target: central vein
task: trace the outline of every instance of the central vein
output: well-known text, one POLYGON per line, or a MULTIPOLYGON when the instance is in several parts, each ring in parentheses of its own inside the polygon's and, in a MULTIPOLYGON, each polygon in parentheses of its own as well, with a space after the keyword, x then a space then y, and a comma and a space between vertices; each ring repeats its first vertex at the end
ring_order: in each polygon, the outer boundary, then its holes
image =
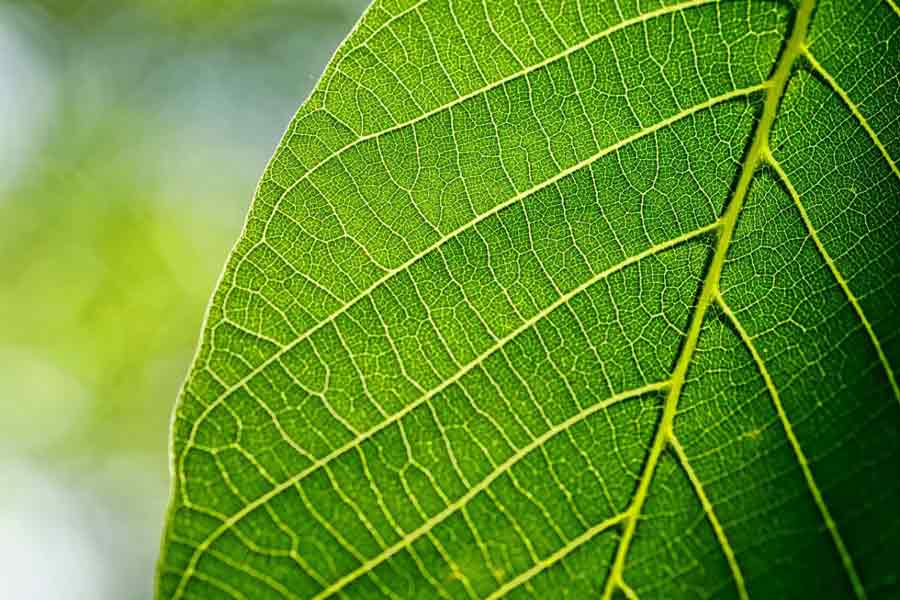
POLYGON ((616 589, 629 590, 623 578, 625 560, 646 500, 655 469, 663 452, 672 439, 674 419, 688 369, 696 347, 707 310, 719 294, 719 284, 724 264, 734 233, 738 219, 757 168, 770 157, 769 142, 770 134, 795 61, 802 56, 815 0, 801 0, 795 16, 791 32, 773 73, 767 82, 764 107, 754 129, 751 145, 742 164, 737 185, 719 221, 717 242, 689 326, 688 331, 672 374, 660 421, 633 499, 629 507, 618 549, 605 586, 602 600, 608 600, 616 589))

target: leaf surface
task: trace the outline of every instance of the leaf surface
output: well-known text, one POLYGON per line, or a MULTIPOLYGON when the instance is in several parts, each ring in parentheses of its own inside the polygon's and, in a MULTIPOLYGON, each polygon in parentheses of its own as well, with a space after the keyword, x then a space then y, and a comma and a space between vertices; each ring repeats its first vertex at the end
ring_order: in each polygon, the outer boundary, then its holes
POLYGON ((900 591, 896 558, 900 552, 900 393, 894 369, 900 360, 900 12, 894 0, 607 2, 471 0, 376 0, 333 58, 316 89, 292 122, 264 175, 246 223, 210 305, 200 348, 176 409, 173 426, 173 495, 157 580, 160 598, 836 598, 895 597, 900 591))

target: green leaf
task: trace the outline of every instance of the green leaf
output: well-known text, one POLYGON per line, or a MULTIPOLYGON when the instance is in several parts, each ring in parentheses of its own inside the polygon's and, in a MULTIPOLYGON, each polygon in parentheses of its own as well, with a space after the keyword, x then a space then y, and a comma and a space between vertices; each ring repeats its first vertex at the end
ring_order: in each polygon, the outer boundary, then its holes
POLYGON ((174 490, 157 583, 162 598, 699 598, 897 598, 900 545, 900 391, 893 371, 900 358, 900 10, 894 0, 607 2, 473 0, 376 0, 336 55, 288 131, 263 177, 247 221, 210 306, 201 346, 175 412, 173 437, 174 490))

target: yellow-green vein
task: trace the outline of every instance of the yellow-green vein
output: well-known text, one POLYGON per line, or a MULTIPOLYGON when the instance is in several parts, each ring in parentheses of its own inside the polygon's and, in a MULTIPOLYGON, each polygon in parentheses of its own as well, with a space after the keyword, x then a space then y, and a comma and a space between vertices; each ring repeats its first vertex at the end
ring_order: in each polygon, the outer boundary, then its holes
POLYGON ((718 294, 720 277, 737 222, 757 168, 768 153, 770 133, 795 62, 802 53, 816 0, 802 0, 797 10, 791 32, 768 83, 764 107, 754 130, 751 144, 743 161, 735 190, 721 218, 718 240, 693 312, 687 334, 675 365, 669 390, 658 426, 633 498, 620 542, 604 588, 603 600, 610 600, 615 590, 622 588, 625 561, 659 460, 672 435, 675 415, 688 370, 698 341, 707 310, 718 294))
MULTIPOLYGON (((353 581, 364 575, 432 530, 483 491, 531 452, 547 443, 551 439, 591 416, 627 399, 635 398, 666 389, 670 383, 662 381, 619 393, 580 412, 552 427, 518 450, 480 482, 472 487, 463 495, 433 516, 415 530, 407 534, 399 541, 376 556, 366 561, 349 573, 337 580, 327 588, 315 596, 313 600, 321 600, 337 593, 353 581)), ((618 515, 597 526, 593 527, 570 543, 580 540, 590 533, 590 537, 608 527, 610 522, 618 522, 624 515, 618 515)), ((572 550, 568 549, 551 562, 554 562, 572 550)), ((547 561, 561 552, 559 551, 541 562, 547 561)))
POLYGON ((769 153, 765 158, 788 192, 799 212, 806 229, 816 247, 845 296, 849 301, 875 349, 880 363, 885 372, 896 399, 900 402, 900 389, 894 372, 883 349, 882 345, 863 309, 858 299, 850 288, 847 280, 838 269, 837 265, 824 246, 815 228, 797 191, 780 163, 769 153))
POLYGON ((786 435, 802 471, 809 490, 821 514, 847 573, 855 594, 861 600, 866 599, 866 594, 853 562, 827 506, 813 475, 809 462, 804 453, 782 404, 778 391, 752 338, 742 325, 736 315, 721 295, 716 295, 717 304, 733 326, 752 357, 764 381, 786 435))
POLYGON ((690 463, 686 452, 674 432, 669 441, 679 462, 686 473, 712 527, 734 578, 737 591, 740 599, 745 600, 749 598, 743 576, 732 547, 719 520, 699 478, 690 463))
POLYGON ((398 422, 416 408, 458 381, 487 358, 561 306, 596 283, 623 269, 648 257, 671 248, 708 233, 718 227, 718 222, 697 229, 647 249, 595 275, 585 282, 562 296, 495 343, 483 353, 461 368, 457 373, 375 426, 346 443, 249 503, 245 504, 242 509, 227 519, 196 546, 180 581, 175 597, 180 597, 187 582, 195 571, 197 563, 204 550, 216 539, 251 512, 348 451, 355 448, 381 431, 398 422))
POLYGON ((497 600, 528 581, 543 571, 555 564, 599 534, 619 524, 627 517, 627 513, 620 513, 589 528, 556 551, 505 583, 487 597, 486 600, 497 600))
POLYGON ((881 154, 896 177, 900 181, 900 169, 868 121, 862 113, 858 106, 836 80, 814 56, 808 48, 804 47, 803 56, 813 69, 832 89, 848 108, 865 131, 881 154))

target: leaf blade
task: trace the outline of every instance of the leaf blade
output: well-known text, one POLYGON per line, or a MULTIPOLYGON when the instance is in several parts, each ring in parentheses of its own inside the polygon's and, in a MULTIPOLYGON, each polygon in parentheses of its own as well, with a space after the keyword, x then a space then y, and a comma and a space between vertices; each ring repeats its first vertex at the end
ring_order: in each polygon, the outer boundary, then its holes
MULTIPOLYGON (((179 405, 175 425, 176 487, 160 575, 160 596, 190 597, 205 582, 205 595, 326 595, 351 589, 350 594, 471 596, 529 593, 561 576, 577 595, 598 592, 604 578, 580 563, 583 548, 607 547, 594 536, 622 523, 630 540, 655 479, 674 477, 667 453, 681 385, 699 391, 691 355, 714 335, 706 306, 719 306, 747 341, 752 338, 718 293, 718 272, 736 268, 729 238, 704 267, 702 233, 739 230, 744 195, 757 211, 758 165, 769 153, 754 141, 735 211, 717 216, 730 184, 715 165, 739 163, 742 143, 752 133, 766 144, 772 123, 779 140, 781 85, 791 112, 795 58, 809 55, 805 32, 775 61, 790 10, 697 0, 615 17, 591 33, 583 14, 552 17, 543 5, 513 14, 487 4, 462 14, 453 3, 408 3, 394 12, 378 1, 338 53, 316 91, 298 115, 263 179, 246 228, 215 297, 200 353, 179 405), (602 399, 669 390, 670 368, 675 360, 675 403, 666 401, 651 445, 642 416, 629 425, 602 399), (564 431, 567 451, 546 433, 600 406, 608 426, 587 452, 583 432, 564 431), (619 451, 617 429, 628 429, 633 449, 616 478, 604 474, 619 451), (468 38, 480 27, 485 29, 498 62, 480 62, 468 38), (470 57, 457 72, 444 59, 454 38, 470 57), (649 448, 664 475, 634 477, 649 448), (594 487, 553 465, 580 460, 594 487), (754 126, 752 95, 765 92, 769 103, 754 126), (440 71, 429 88, 408 65, 440 71), (370 90, 351 75, 355 68, 374 74, 370 90), (406 457, 392 467, 384 455, 405 448, 406 457), (681 340, 688 340, 687 361, 674 359, 681 340), (688 73, 692 78, 677 91, 670 78, 688 73), (584 508, 602 490, 604 510, 584 508), (512 553, 491 546, 502 531, 512 553), (686 324, 701 286, 699 317, 686 324), (545 466, 521 475, 535 454, 545 466), (691 162, 703 152, 713 159, 702 169, 691 162), (274 533, 272 549, 252 541, 274 533), (760 54, 777 67, 771 79, 760 54), (236 564, 222 548, 249 559, 236 564), (515 468, 495 470, 516 455, 515 468), (536 485, 548 500, 528 493, 536 485), (688 200, 705 197, 706 208, 688 200)), ((672 506, 707 514, 736 594, 744 598, 761 583, 740 573, 748 545, 727 542, 740 520, 711 511, 722 492, 702 481, 712 479, 690 436, 674 448, 697 497, 671 500, 672 506)), ((890 566, 858 575, 841 536, 832 534, 856 596, 889 584, 890 566)), ((840 285, 861 319, 896 395, 891 362, 893 336, 882 348, 874 329, 845 279, 840 285)), ((611 564, 605 590, 644 595, 654 586, 626 580, 628 543, 611 564)), ((846 91, 841 96, 887 166, 896 169, 886 142, 846 91)), ((643 413, 661 409, 651 395, 639 401, 643 413)), ((672 577, 666 597, 679 595, 679 577, 672 577)), ((822 499, 817 509, 837 529, 822 499)), ((816 15, 844 5, 823 2, 816 15)), ((700 578, 702 590, 722 584, 700 578)), ((886 442, 878 456, 896 451, 886 442)))

